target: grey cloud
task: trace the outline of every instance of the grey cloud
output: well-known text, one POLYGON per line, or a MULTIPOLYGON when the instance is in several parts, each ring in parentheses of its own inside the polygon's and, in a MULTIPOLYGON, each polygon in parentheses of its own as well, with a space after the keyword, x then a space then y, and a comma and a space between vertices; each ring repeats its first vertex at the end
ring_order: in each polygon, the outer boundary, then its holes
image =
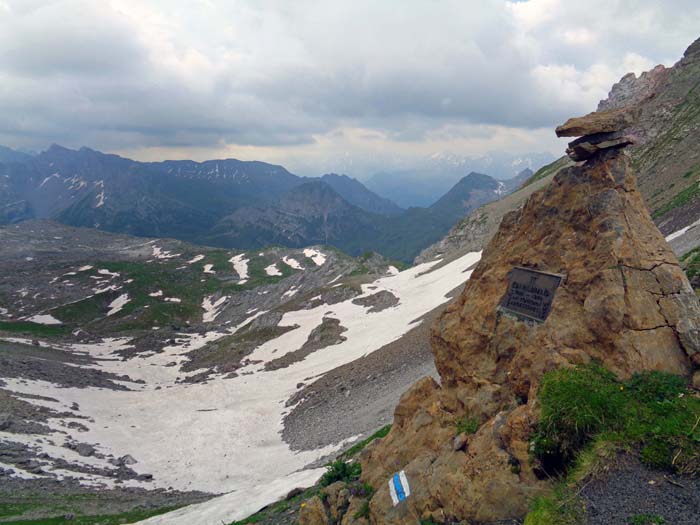
MULTIPOLYGON (((491 126, 527 128, 551 127, 570 115, 592 109, 592 97, 605 95, 597 85, 582 87, 587 69, 599 64, 621 77, 622 56, 633 52, 652 62, 676 58, 696 36, 700 12, 696 1, 593 0, 582 5, 552 0, 542 25, 516 19, 506 1, 412 0, 379 3, 366 0, 323 2, 210 2, 121 0, 109 3, 74 0, 10 2, 10 12, 0 11, 0 136, 9 145, 39 148, 54 140, 72 146, 87 145, 103 149, 212 146, 230 144, 278 147, 313 144, 315 135, 328 135, 342 126, 369 130, 368 141, 382 135, 399 142, 487 135, 491 126), (564 79, 572 93, 560 92, 547 83, 548 74, 566 74, 567 69, 544 71, 544 81, 532 72, 541 66, 572 69, 574 77, 564 79), (590 44, 574 41, 582 28, 597 35, 590 44)), ((545 0, 530 0, 533 6, 545 0)))

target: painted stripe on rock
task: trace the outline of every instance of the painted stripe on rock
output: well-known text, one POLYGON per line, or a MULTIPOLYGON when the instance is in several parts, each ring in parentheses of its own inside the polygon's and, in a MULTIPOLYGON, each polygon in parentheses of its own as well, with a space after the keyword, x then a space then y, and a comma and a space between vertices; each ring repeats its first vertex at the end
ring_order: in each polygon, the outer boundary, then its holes
POLYGON ((409 484, 404 470, 400 471, 399 475, 402 485, 404 489, 405 497, 407 497, 411 495, 409 484))
POLYGON ((395 506, 406 499, 410 494, 410 489, 407 478, 404 471, 400 471, 399 473, 395 473, 388 483, 389 489, 393 504, 395 506))

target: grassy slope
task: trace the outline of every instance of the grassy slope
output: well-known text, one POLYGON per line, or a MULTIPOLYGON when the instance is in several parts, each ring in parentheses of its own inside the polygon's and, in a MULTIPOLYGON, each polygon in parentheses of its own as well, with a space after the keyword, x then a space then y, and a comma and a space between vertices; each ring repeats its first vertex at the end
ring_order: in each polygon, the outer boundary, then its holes
MULTIPOLYGON (((109 291, 52 309, 51 315, 63 322, 63 325, 46 325, 23 321, 0 321, 0 331, 33 336, 53 337, 69 334, 74 328, 81 327, 98 331, 103 329, 115 332, 137 330, 170 324, 178 325, 201 320, 203 298, 216 292, 226 295, 231 295, 263 285, 274 284, 298 271, 272 256, 259 256, 257 252, 249 254, 249 278, 245 284, 239 285, 236 281, 236 274, 229 260, 234 253, 224 250, 201 250, 205 258, 193 264, 183 264, 182 260, 149 262, 113 261, 89 261, 93 268, 70 278, 89 286, 94 286, 92 277, 101 277, 97 269, 105 269, 120 274, 112 282, 124 285, 119 290, 109 291), (126 292, 130 301, 117 313, 107 317, 108 306, 114 299, 126 292), (275 262, 282 276, 268 276, 264 269, 275 262), (213 265, 214 274, 203 272, 206 264, 213 265), (164 298, 178 298, 181 302, 167 302, 164 298), (148 295, 162 290, 162 296, 154 297, 148 295)), ((316 267, 309 259, 304 266, 312 269, 316 267)))

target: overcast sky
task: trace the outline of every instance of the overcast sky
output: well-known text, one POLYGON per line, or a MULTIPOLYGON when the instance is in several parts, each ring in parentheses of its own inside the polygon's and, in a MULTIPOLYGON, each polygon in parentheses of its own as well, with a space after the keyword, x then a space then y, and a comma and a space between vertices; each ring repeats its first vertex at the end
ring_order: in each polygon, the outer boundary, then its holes
POLYGON ((334 170, 340 159, 404 160, 446 150, 466 155, 506 151, 561 153, 563 144, 554 139, 553 127, 568 117, 589 112, 624 73, 644 71, 659 63, 672 65, 700 34, 700 3, 696 0, 534 0, 514 2, 499 0, 0 0, 0 144, 40 150, 55 142, 71 147, 87 146, 140 159, 233 157, 277 162, 308 175, 334 170))

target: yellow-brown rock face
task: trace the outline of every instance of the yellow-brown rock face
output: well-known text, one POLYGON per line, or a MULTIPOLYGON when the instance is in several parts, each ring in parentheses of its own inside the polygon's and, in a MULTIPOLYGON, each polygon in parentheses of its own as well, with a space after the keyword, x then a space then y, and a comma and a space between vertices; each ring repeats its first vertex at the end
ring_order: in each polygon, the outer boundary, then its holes
POLYGON ((524 516, 530 498, 547 486, 534 475, 528 456, 530 437, 538 418, 537 390, 541 377, 547 370, 598 360, 622 377, 647 369, 689 375, 700 361, 700 306, 674 254, 650 219, 623 149, 612 149, 598 153, 584 165, 562 170, 548 187, 532 195, 523 208, 506 216, 459 299, 449 306, 433 328, 432 345, 442 384, 423 378, 401 398, 390 435, 362 453, 363 479, 378 489, 370 504, 372 524, 415 524, 417 519, 493 521, 524 516), (554 299, 549 317, 542 323, 527 322, 499 311, 498 306, 507 288, 509 272, 517 266, 564 275, 554 299), (405 502, 393 507, 387 483, 394 472, 404 469, 413 492, 405 502), (456 440, 455 422, 466 416, 476 417, 483 423, 476 433, 456 440))

